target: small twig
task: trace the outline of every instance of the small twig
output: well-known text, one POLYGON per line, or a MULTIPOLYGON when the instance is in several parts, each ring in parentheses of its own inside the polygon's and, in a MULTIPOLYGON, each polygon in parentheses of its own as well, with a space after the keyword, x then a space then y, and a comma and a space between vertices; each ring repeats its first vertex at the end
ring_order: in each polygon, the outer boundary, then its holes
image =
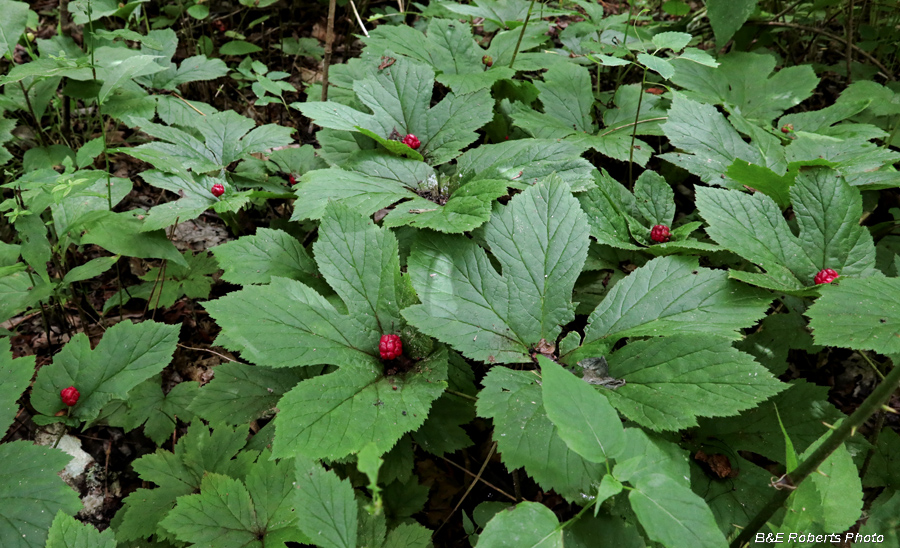
POLYGON ((435 534, 441 530, 449 521, 467 497, 478 481, 480 481, 482 475, 495 451, 498 443, 494 441, 479 471, 475 477, 475 481, 471 483, 460 500, 458 502, 451 512, 445 519, 435 532, 435 534))
POLYGON ((842 43, 846 45, 867 59, 880 69, 883 76, 892 81, 896 81, 896 79, 890 71, 876 58, 869 53, 844 38, 814 27, 791 23, 771 21, 754 21, 752 22, 759 25, 790 28, 815 33, 842 43))
POLYGON ((632 122, 619 126, 610 129, 601 134, 598 134, 598 137, 602 137, 610 134, 616 131, 639 124, 657 121, 667 120, 669 117, 657 117, 655 118, 651 118, 640 120, 636 122, 632 122))
POLYGON ((183 348, 196 351, 208 352, 215 355, 220 357, 230 362, 239 363, 243 365, 250 365, 228 357, 224 355, 209 349, 199 348, 187 346, 177 342, 177 346, 183 348))
POLYGON ((449 389, 448 389, 444 392, 451 394, 473 401, 478 401, 478 399, 477 398, 464 393, 449 389))
POLYGON ((358 11, 353 0, 350 0, 350 4, 355 16, 358 23, 363 33, 366 37, 370 37, 366 29, 358 11))
POLYGON ((850 0, 849 7, 847 29, 846 47, 847 82, 848 86, 852 81, 852 60, 853 30, 853 16, 855 5, 855 0, 850 0))
POLYGON ((632 190, 633 184, 633 155, 636 138, 637 125, 642 104, 642 100, 645 92, 644 87, 646 84, 647 69, 645 65, 643 68, 642 82, 641 82, 634 124, 632 131, 631 141, 629 149, 628 176, 628 186, 629 190, 632 190))
POLYGON ((516 503, 522 502, 523 498, 522 498, 520 482, 519 477, 519 469, 516 469, 511 472, 514 484, 515 498, 516 503))
POLYGON ((172 95, 173 95, 177 98, 182 101, 188 106, 196 112, 202 116, 206 116, 204 113, 195 107, 193 105, 178 94, 173 92, 172 95))
POLYGON ((497 487, 489 482, 483 478, 479 478, 476 474, 450 460, 445 457, 440 457, 445 461, 460 470, 472 477, 488 486, 516 503, 516 498, 508 493, 497 487))
POLYGON ((336 0, 329 0, 329 6, 327 22, 325 50, 323 64, 323 75, 321 99, 322 102, 327 101, 328 93, 328 82, 329 68, 331 61, 334 37, 334 22, 336 6, 336 0))
POLYGON ((795 7, 805 0, 797 0, 788 6, 772 17, 772 20, 776 20, 782 17, 789 12, 795 7))
POLYGON ((872 368, 881 380, 883 381, 885 377, 883 373, 879 370, 877 366, 862 350, 856 353, 858 353, 872 368))

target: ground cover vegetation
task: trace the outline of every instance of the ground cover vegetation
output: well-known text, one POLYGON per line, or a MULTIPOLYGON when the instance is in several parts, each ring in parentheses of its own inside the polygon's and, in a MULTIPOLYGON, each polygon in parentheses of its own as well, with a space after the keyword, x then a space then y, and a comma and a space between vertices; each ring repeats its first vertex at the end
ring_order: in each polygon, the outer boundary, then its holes
POLYGON ((735 547, 780 535, 791 546, 844 546, 870 540, 899 547, 900 511, 900 171, 900 6, 896 0, 387 1, 191 0, 0 0, 0 168, 0 427, 0 543, 4 548, 249 547, 735 547))

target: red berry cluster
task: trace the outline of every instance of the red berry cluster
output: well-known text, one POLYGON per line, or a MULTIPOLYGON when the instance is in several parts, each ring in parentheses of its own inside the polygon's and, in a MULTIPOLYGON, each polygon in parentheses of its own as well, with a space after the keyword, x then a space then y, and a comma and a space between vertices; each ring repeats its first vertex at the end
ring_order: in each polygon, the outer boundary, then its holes
POLYGON ((832 269, 827 268, 822 270, 816 274, 814 279, 814 283, 818 285, 821 284, 826 284, 830 283, 839 277, 838 272, 832 269))
POLYGON ((394 360, 402 354, 402 341, 398 335, 390 334, 386 334, 381 336, 379 344, 379 349, 382 360, 394 360))
POLYGON ((289 174, 289 177, 288 177, 290 185, 296 185, 297 183, 296 176, 295 178, 294 174, 289 174))
POLYGON ((402 142, 411 148, 415 150, 419 148, 421 143, 419 139, 415 135, 411 134, 407 134, 403 139, 402 142))
POLYGON ((488 55, 486 55, 482 57, 482 61, 484 65, 486 65, 489 69, 493 64, 493 60, 492 56, 488 55))
POLYGON ((650 236, 653 241, 659 243, 664 243, 669 241, 670 237, 670 231, 668 226, 664 225, 655 225, 651 230, 650 236))
POLYGON ((221 184, 217 183, 213 185, 211 189, 211 193, 217 198, 224 194, 225 190, 224 186, 221 184))
POLYGON ((78 390, 73 386, 64 389, 60 392, 62 401, 66 405, 70 407, 74 406, 78 401, 80 394, 78 390))

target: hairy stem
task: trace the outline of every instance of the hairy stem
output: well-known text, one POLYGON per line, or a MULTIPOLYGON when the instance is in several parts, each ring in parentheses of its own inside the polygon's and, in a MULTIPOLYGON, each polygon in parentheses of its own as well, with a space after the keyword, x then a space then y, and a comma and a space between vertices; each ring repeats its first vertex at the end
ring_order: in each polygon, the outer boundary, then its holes
POLYGON ((753 536, 783 505, 793 491, 811 474, 839 447, 854 434, 856 430, 886 402, 900 383, 900 366, 893 369, 850 417, 843 421, 814 452, 793 470, 786 474, 775 483, 777 490, 766 506, 764 506, 731 544, 729 548, 739 548, 749 541, 753 536))

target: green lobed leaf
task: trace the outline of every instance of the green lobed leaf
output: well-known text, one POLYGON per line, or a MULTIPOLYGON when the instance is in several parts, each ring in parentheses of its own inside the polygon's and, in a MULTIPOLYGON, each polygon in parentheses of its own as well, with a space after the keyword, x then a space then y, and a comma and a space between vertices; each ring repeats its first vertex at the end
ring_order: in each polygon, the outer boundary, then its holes
MULTIPOLYGON (((819 473, 811 474, 808 479, 815 487, 821 502, 822 513, 816 517, 816 521, 822 525, 825 531, 844 531, 853 525, 861 516, 863 505, 863 492, 859 472, 847 447, 844 443, 834 451, 818 468, 819 473)), ((807 459, 812 453, 832 432, 827 432, 801 455, 800 459, 807 459)))
POLYGON ((155 483, 160 486, 154 489, 140 488, 125 498, 123 508, 115 515, 116 535, 119 540, 134 540, 152 535, 164 538, 169 534, 159 524, 175 505, 177 497, 196 493, 200 488, 203 477, 209 472, 243 479, 258 453, 251 451, 239 451, 246 445, 247 429, 234 430, 220 425, 212 432, 200 421, 193 421, 174 447, 174 453, 161 449, 152 454, 145 455, 133 461, 132 466, 143 480, 155 483))
POLYGON ((284 231, 265 228, 258 228, 255 235, 241 237, 237 240, 218 245, 211 250, 224 272, 222 278, 229 282, 242 285, 261 284, 271 283, 272 276, 295 279, 313 287, 315 278, 319 276, 315 263, 298 240, 284 231))
POLYGON ((637 210, 644 219, 649 227, 656 225, 665 225, 671 228, 675 215, 675 208, 674 191, 664 178, 651 170, 645 170, 634 183, 634 203, 637 210))
POLYGON ((398 299, 394 289, 400 282, 400 270, 397 239, 390 231, 375 226, 372 221, 343 206, 329 204, 319 229, 319 237, 314 247, 321 274, 346 305, 350 317, 367 318, 364 322, 369 328, 385 333, 390 332, 391 326, 400 323, 398 299))
POLYGON ((554 177, 527 189, 516 197, 486 224, 485 237, 504 272, 502 278, 490 264, 484 250, 465 238, 419 236, 408 262, 411 279, 423 303, 403 309, 403 316, 421 331, 453 345, 467 357, 493 363, 525 361, 529 347, 544 341, 553 342, 560 332, 560 326, 574 318, 574 306, 571 302, 571 292, 586 257, 588 244, 586 219, 569 189, 559 178, 554 177))
POLYGON ((193 413, 189 411, 188 407, 197 395, 199 384, 195 382, 181 382, 173 387, 169 392, 164 394, 160 385, 160 379, 148 379, 130 392, 127 401, 128 409, 126 430, 130 430, 139 426, 144 425, 144 433, 158 445, 162 445, 167 439, 171 438, 177 424, 175 419, 179 419, 186 423, 191 421, 194 417, 193 413))
POLYGON ((648 69, 660 75, 665 80, 669 80, 675 73, 675 69, 669 61, 663 58, 644 53, 639 53, 637 57, 638 61, 648 69))
POLYGON ((444 205, 440 205, 431 200, 417 197, 396 206, 383 221, 383 226, 389 227, 408 226, 419 228, 426 228, 447 233, 461 233, 471 231, 490 219, 493 201, 508 194, 508 182, 500 180, 476 180, 469 182, 455 190, 444 205))
POLYGON ((82 224, 77 227, 85 231, 81 238, 81 244, 95 244, 115 254, 143 258, 156 258, 165 259, 182 266, 188 266, 184 259, 162 230, 144 232, 142 222, 129 212, 117 213, 110 211, 97 211, 89 215, 82 217, 82 224))
POLYGON ((613 405, 628 418, 651 430, 678 430, 697 425, 696 416, 731 416, 756 405, 788 387, 779 381, 767 370, 755 362, 750 355, 740 352, 732 347, 729 340, 714 336, 694 334, 670 339, 657 338, 644 341, 633 341, 620 350, 608 356, 611 377, 625 379, 627 384, 617 389, 603 392, 613 405))
POLYGON ((283 368, 275 369, 236 362, 227 362, 216 366, 215 375, 212 381, 202 387, 189 406, 190 411, 210 422, 238 425, 247 423, 258 418, 267 411, 274 408, 281 397, 299 382, 310 377, 310 368, 283 368))
POLYGON ((510 471, 524 466, 526 472, 546 490, 553 489, 569 500, 582 501, 582 495, 592 491, 592 485, 605 471, 603 466, 589 462, 570 449, 560 436, 557 428, 548 417, 543 404, 542 390, 537 375, 533 372, 512 370, 502 367, 493 367, 482 381, 484 388, 478 395, 477 410, 479 416, 493 419, 495 440, 504 463, 510 471))
POLYGON ((640 428, 629 427, 624 429, 624 446, 617 458, 617 463, 613 470, 613 475, 617 480, 635 483, 639 481, 644 477, 655 474, 663 474, 678 483, 689 485, 690 467, 688 453, 677 444, 663 439, 655 435, 649 434, 640 428))
POLYGON ((317 545, 326 548, 357 548, 357 518, 358 510, 350 480, 342 480, 332 471, 327 471, 319 464, 301 457, 295 463, 296 478, 295 487, 293 491, 293 503, 297 510, 297 527, 317 545))
POLYGON ((537 139, 518 139, 496 144, 478 146, 466 152, 457 159, 457 172, 464 177, 483 179, 506 180, 518 185, 532 185, 554 173, 570 186, 573 192, 581 192, 594 187, 593 166, 586 160, 580 157, 582 148, 564 141, 537 139))
POLYGON ((42 367, 33 386, 31 402, 37 411, 48 416, 53 416, 59 411, 68 409, 70 416, 82 421, 90 421, 96 418, 101 408, 112 399, 125 399, 129 391, 143 381, 160 372, 171 360, 178 338, 178 327, 147 321, 136 324, 126 321, 117 324, 107 330, 97 347, 92 351, 88 337, 82 333, 76 334, 54 358, 53 363, 42 367), (75 386, 81 395, 76 407, 67 408, 60 398, 60 391, 70 386, 75 386))
POLYGON ((722 49, 726 44, 743 25, 754 11, 757 5, 757 0, 707 0, 707 6, 708 16, 716 38, 716 44, 722 49))
POLYGON ((0 28, 0 55, 11 58, 15 52, 15 48, 21 36, 25 31, 28 20, 29 6, 27 3, 9 0, 0 0, 0 9, 4 14, 0 28))
POLYGON ((102 532, 98 531, 95 527, 89 524, 80 522, 60 511, 59 511, 53 521, 48 532, 46 548, 116 548, 117 543, 112 529, 107 529, 102 532))
POLYGON ((875 273, 875 247, 869 230, 859 224, 862 213, 862 201, 859 191, 853 188, 829 168, 813 168, 802 171, 797 177, 795 183, 790 189, 798 226, 800 230, 799 244, 816 268, 834 268, 842 275, 852 277, 868 277, 875 273))
POLYGON ((375 151, 358 151, 340 163, 340 167, 306 172, 299 181, 295 191, 304 198, 296 202, 292 220, 313 219, 321 218, 329 201, 338 201, 367 216, 400 200, 419 198, 415 191, 427 188, 436 177, 433 169, 426 163, 405 158, 398 158, 375 151))
POLYGON ((611 341, 628 336, 651 336, 694 333, 716 335, 734 339, 739 338, 738 329, 751 325, 764 315, 772 297, 761 291, 727 279, 725 271, 716 271, 699 267, 697 258, 671 256, 653 259, 617 283, 606 297, 590 315, 582 345, 588 345, 606 338, 611 341))
POLYGON ((533 502, 522 502, 511 509, 499 512, 488 523, 483 532, 479 536, 477 548, 563 548, 563 533, 555 514, 544 505, 533 502))
POLYGON ((62 481, 57 474, 69 463, 72 457, 58 449, 34 445, 28 441, 12 441, 0 445, 0 461, 3 465, 0 469, 0 543, 5 548, 43 548, 54 517, 59 511, 72 516, 83 507, 77 493, 62 481))
POLYGON ((409 372, 385 377, 381 364, 376 361, 349 363, 332 373, 300 382, 277 403, 280 410, 275 420, 276 432, 273 453, 276 457, 299 455, 315 458, 340 458, 359 451, 372 441, 380 452, 386 452, 407 432, 417 429, 425 420, 432 402, 446 389, 447 367, 447 350, 440 348, 429 357, 416 363, 409 372))
POLYGON ((402 523, 388 533, 382 548, 428 548, 433 545, 431 539, 433 532, 425 527, 417 523, 402 523))
POLYGON ((517 111, 519 115, 513 114, 513 122, 538 138, 553 139, 563 138, 577 132, 593 133, 592 113, 594 100, 589 73, 586 68, 570 63, 554 65, 548 70, 543 79, 534 82, 540 93, 539 98, 543 106, 543 112, 536 112, 524 107, 517 111))
POLYGON ((685 546, 709 548, 724 548, 728 543, 716 524, 713 514, 704 501, 687 487, 664 475, 652 474, 640 478, 629 493, 629 501, 640 523, 651 540, 659 542, 664 546, 674 548, 685 546))
POLYGON ((818 270, 803 250, 797 237, 793 235, 779 208, 772 199, 763 194, 749 195, 739 191, 719 189, 697 188, 696 204, 699 212, 710 224, 706 231, 720 245, 761 266, 775 282, 791 288, 799 288, 810 284, 806 280, 810 279, 818 270))
POLYGON ((685 48, 692 38, 691 34, 680 32, 662 32, 653 36, 652 41, 655 46, 660 49, 670 49, 676 52, 678 52, 685 48))
POLYGON ((34 373, 35 360, 34 356, 25 356, 13 359, 10 350, 10 338, 0 338, 0 377, 3 381, 0 385, 0 430, 4 435, 13 422, 19 408, 17 401, 27 388, 34 373))
POLYGON ((538 361, 541 367, 543 401, 548 417, 558 429, 558 434, 571 449, 590 462, 602 463, 611 458, 617 458, 625 446, 624 430, 618 415, 608 401, 593 387, 543 356, 539 356, 538 361))
POLYGON ((419 151, 431 165, 440 165, 458 156, 461 150, 477 138, 475 131, 490 119, 493 102, 488 91, 484 89, 474 93, 463 95, 447 94, 435 107, 430 107, 434 81, 434 72, 430 67, 400 56, 392 65, 367 78, 354 82, 353 88, 359 98, 374 114, 367 114, 333 102, 319 103, 294 103, 293 106, 325 128, 353 131, 358 126, 386 138, 395 130, 402 135, 413 134, 421 141, 419 151))
POLYGON ((711 105, 693 101, 680 93, 676 93, 668 114, 668 120, 661 127, 674 147, 681 149, 686 153, 669 152, 658 156, 696 174, 706 183, 712 185, 728 185, 730 180, 724 178, 727 168, 737 159, 760 165, 765 163, 760 153, 744 141, 742 137, 717 109, 711 105))
MULTIPOLYGON (((717 105, 724 105, 727 111, 767 125, 784 111, 798 104, 812 94, 819 81, 811 65, 805 65, 783 68, 773 74, 778 61, 774 55, 743 52, 735 52, 719 56, 719 67, 713 67, 686 60, 678 59, 671 61, 677 70, 672 82, 686 89, 682 93, 694 100, 717 105)), ((732 11, 734 3, 746 5, 757 0, 715 0, 717 10, 732 11)), ((720 33, 716 30, 717 40, 720 33)))
POLYGON ((807 311, 816 344, 871 350, 884 354, 900 353, 900 336, 896 327, 900 324, 900 278, 869 277, 864 279, 839 278, 836 287, 823 288, 822 295, 807 311))

